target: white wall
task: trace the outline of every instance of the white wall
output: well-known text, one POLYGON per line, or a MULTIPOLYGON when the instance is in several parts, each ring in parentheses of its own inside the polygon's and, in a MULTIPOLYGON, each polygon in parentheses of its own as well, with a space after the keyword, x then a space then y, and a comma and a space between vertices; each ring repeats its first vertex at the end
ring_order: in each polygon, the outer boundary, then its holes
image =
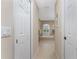
POLYGON ((0 59, 14 59, 14 49, 13 51, 14 47, 14 46, 13 42, 14 44, 13 36, 13 0, 2 0, 1 3, 1 26, 10 27, 11 29, 11 35, 12 33, 11 37, 3 38, 2 37, 1 44, 1 54, 2 58, 0 59))
POLYGON ((39 28, 39 24, 38 13, 38 9, 36 5, 35 0, 33 0, 31 3, 31 14, 32 12, 31 16, 32 14, 31 23, 31 27, 32 25, 31 29, 32 33, 31 31, 32 36, 31 40, 32 44, 31 47, 32 45, 32 57, 34 58, 36 56, 39 49, 39 44, 38 46, 39 42, 39 35, 38 37, 39 33, 38 32, 39 28))

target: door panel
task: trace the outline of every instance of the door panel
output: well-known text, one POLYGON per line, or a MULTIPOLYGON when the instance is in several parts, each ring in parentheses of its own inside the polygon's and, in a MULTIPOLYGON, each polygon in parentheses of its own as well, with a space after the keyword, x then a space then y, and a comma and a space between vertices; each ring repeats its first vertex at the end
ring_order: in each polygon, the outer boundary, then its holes
POLYGON ((31 23, 30 16, 30 5, 29 1, 28 4, 26 0, 14 0, 14 30, 15 34, 14 32, 15 36, 15 56, 14 54, 15 58, 16 59, 30 59, 30 21, 31 23), (24 7, 24 5, 25 5, 25 6, 24 7))
POLYGON ((76 25, 77 21, 76 10, 77 9, 76 6, 76 0, 65 0, 65 23, 64 21, 65 25, 64 23, 65 27, 65 35, 67 39, 65 41, 65 59, 77 59, 77 57, 76 52, 77 54, 77 48, 76 50, 77 46, 76 44, 77 38, 76 39, 77 33, 76 35, 77 31, 76 33, 77 30, 76 26, 78 25, 76 25))

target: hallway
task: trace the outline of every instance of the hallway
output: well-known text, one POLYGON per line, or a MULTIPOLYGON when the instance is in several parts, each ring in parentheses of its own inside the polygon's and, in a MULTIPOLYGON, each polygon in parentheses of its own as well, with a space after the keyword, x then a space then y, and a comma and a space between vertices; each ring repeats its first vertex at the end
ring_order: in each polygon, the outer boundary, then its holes
POLYGON ((39 47, 40 45, 38 56, 34 59, 56 59, 55 50, 55 40, 51 39, 42 39, 40 40, 40 44, 39 47))

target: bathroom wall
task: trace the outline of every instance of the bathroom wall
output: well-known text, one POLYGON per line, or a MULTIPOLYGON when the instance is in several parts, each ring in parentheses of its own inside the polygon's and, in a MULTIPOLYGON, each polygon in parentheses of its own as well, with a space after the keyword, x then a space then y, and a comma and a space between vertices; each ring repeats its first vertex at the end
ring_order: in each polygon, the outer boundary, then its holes
POLYGON ((2 58, 0 59, 14 59, 13 56, 14 58, 13 54, 14 52, 13 48, 14 50, 14 46, 13 33, 13 0, 2 0, 1 3, 1 25, 3 28, 3 26, 12 28, 11 29, 11 34, 13 34, 9 37, 7 37, 1 38, 1 54, 2 58))
POLYGON ((31 27, 32 31, 31 33, 32 35, 31 41, 32 39, 31 43, 32 41, 32 46, 31 44, 32 48, 32 56, 35 57, 36 56, 39 49, 39 44, 38 46, 39 42, 39 32, 38 34, 39 26, 39 21, 38 17, 39 19, 38 14, 38 10, 37 6, 35 2, 35 0, 33 0, 31 3, 32 6, 31 7, 32 13, 31 11, 32 15, 31 21, 32 23, 31 22, 32 29, 31 27))

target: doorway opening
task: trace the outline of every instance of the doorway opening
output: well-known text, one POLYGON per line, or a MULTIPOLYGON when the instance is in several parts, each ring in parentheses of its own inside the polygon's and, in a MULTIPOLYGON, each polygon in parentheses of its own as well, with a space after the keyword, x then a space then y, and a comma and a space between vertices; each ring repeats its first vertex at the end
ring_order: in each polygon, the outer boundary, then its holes
POLYGON ((62 47, 62 45, 64 41, 60 41, 64 38, 61 37, 63 37, 61 32, 62 30, 62 26, 61 28, 62 24, 61 26, 62 21, 61 23, 62 20, 60 20, 61 14, 60 16, 61 12, 61 8, 59 7, 63 7, 61 5, 61 0, 60 1, 58 0, 33 0, 32 6, 33 10, 33 19, 32 19, 34 24, 33 25, 33 58, 36 59, 62 59, 62 53, 63 55, 62 50, 63 52, 62 47))

